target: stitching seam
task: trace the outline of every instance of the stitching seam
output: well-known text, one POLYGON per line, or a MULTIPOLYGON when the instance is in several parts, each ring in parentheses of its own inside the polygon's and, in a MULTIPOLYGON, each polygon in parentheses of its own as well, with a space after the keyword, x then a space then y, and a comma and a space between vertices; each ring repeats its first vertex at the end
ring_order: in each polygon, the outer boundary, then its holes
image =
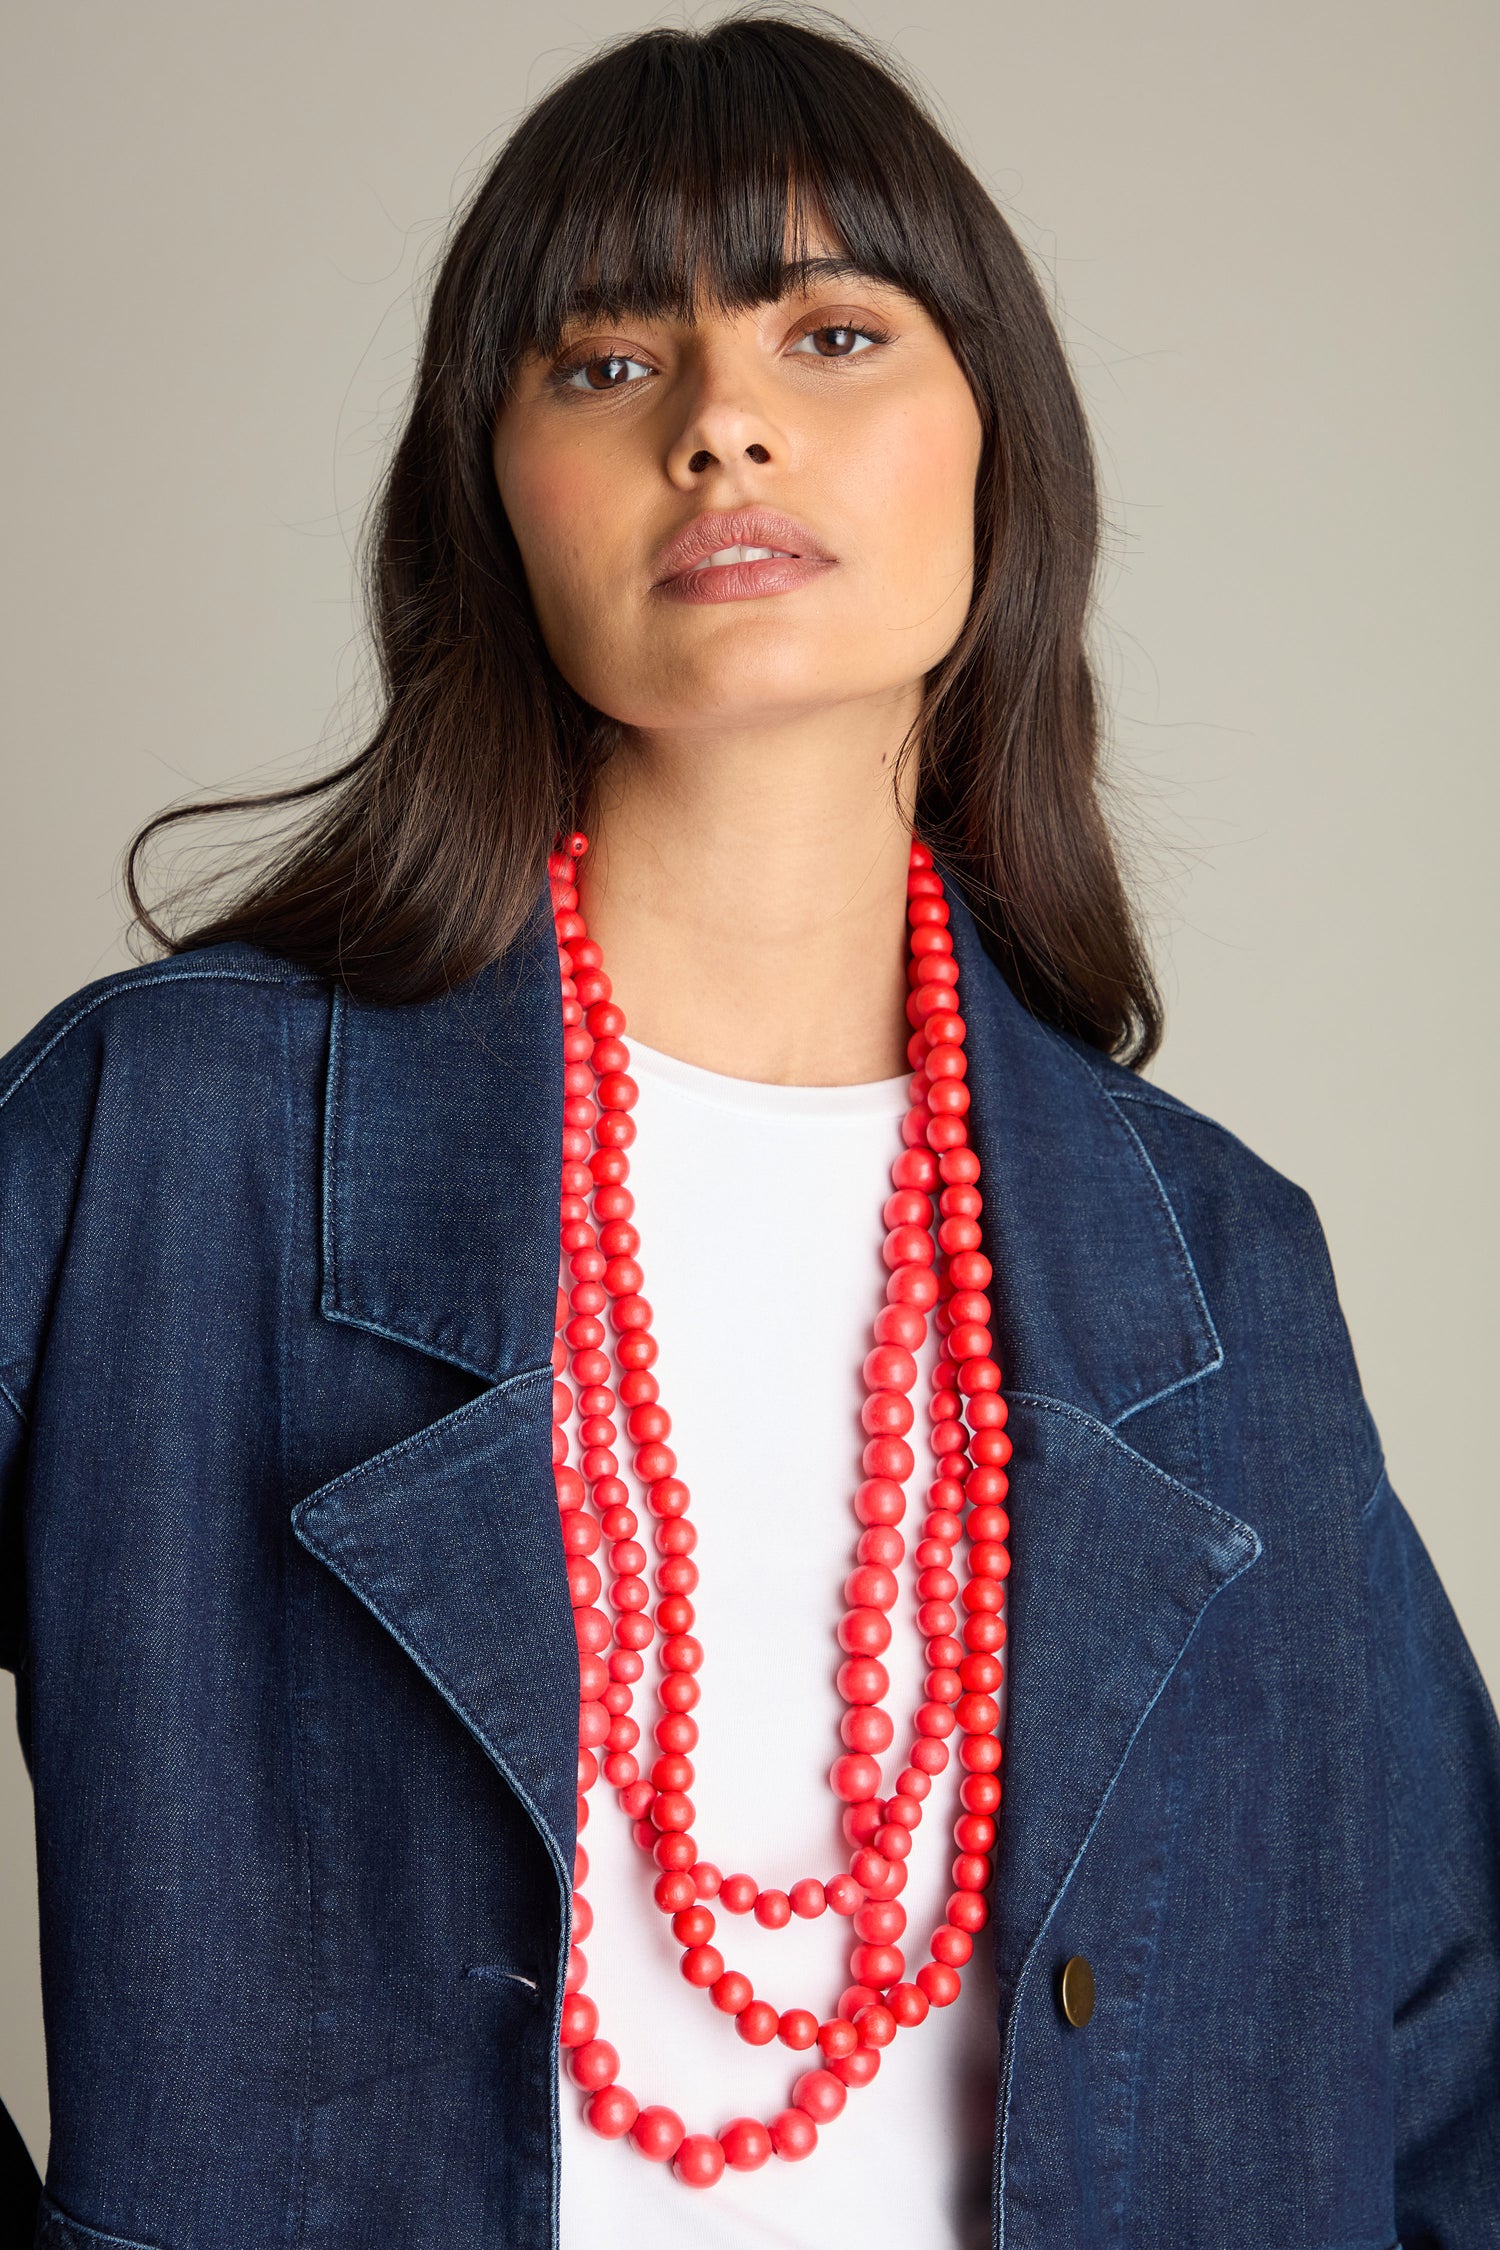
POLYGON ((1252 1550, 1240 1567, 1246 1567, 1263 1553, 1263 1544, 1255 1528, 1232 1514, 1166 1471, 1130 1446, 1117 1430, 1069 1402, 1022 1391, 1012 1391, 1008 1395, 1012 1403, 1032 1406, 1073 1420, 1093 1433, 1104 1437, 1171 1490, 1192 1501, 1228 1531, 1250 1541, 1252 1550))
POLYGON ((1383 1462, 1372 1491, 1360 1510, 1360 1522, 1367 1522, 1381 1497, 1383 1492, 1390 1489, 1387 1469, 1383 1462))
POLYGON ((41 1064, 88 1015, 126 995, 158 984, 197 981, 292 986, 301 981, 290 976, 282 977, 246 971, 220 970, 199 970, 144 977, 98 994, 77 1010, 53 1035, 0 1094, 1 1109, 41 1064))
POLYGON ((357 1464, 299 1501, 291 1513, 296 1523, 352 1480, 363 1477, 375 1468, 436 1445, 449 1430, 456 1429, 498 1397, 545 1378, 551 1383, 553 1373, 550 1361, 504 1379, 476 1397, 386 1449, 357 1464))

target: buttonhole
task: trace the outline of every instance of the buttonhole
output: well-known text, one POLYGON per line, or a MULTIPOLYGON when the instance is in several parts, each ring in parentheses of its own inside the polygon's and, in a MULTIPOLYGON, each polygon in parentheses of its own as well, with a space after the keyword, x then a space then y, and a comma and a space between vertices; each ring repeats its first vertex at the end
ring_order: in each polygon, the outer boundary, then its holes
POLYGON ((514 1983, 534 1992, 539 1989, 537 1978, 499 1965, 480 1964, 468 1967, 464 1972, 465 1980, 514 1983))

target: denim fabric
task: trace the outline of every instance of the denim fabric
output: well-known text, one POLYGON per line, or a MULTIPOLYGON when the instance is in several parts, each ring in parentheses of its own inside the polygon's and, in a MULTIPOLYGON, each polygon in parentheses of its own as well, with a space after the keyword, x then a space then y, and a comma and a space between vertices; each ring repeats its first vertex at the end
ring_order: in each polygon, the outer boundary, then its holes
MULTIPOLYGON (((555 966, 542 911, 508 961, 441 1001, 393 1010, 358 1004, 250 947, 218 947, 105 979, 62 1005, 0 1065, 0 1653, 15 1670, 37 1808, 53 2144, 37 2243, 170 2250, 550 2250, 557 2217, 557 2035, 574 1835, 576 1661, 548 1459, 561 1061, 555 966)), ((1000 1987, 993 2235, 1009 2250, 1476 2250, 1500 2243, 1500 1736, 1449 1605, 1384 1473, 1311 1203, 1224 1130, 1025 1014, 955 912, 1015 1461, 1006 1791, 993 1899, 1000 1987), (1093 1963, 1099 2002, 1085 2029, 1064 2021, 1055 1978, 1072 1953, 1093 1963)))

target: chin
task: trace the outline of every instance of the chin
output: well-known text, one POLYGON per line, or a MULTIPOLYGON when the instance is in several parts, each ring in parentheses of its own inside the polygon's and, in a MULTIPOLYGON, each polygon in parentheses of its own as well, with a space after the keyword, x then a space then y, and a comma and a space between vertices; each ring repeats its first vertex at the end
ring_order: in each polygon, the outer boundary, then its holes
POLYGON ((905 682, 887 677, 890 646, 871 636, 867 662, 859 662, 859 644, 821 632, 814 636, 791 632, 757 636, 757 645, 747 646, 745 636, 733 636, 739 645, 726 647, 724 635, 714 649, 673 650, 646 680, 599 682, 589 699, 623 725, 637 732, 667 732, 705 724, 723 727, 775 726, 814 711, 901 690, 905 682), (838 650, 837 667, 829 666, 830 648, 838 650))

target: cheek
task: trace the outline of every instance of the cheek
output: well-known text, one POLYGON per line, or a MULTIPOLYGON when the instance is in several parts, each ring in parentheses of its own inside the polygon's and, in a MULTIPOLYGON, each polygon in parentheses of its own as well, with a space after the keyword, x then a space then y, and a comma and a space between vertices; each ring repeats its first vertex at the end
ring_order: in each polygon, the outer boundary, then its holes
POLYGON ((975 485, 981 449, 980 422, 966 385, 957 393, 945 387, 932 396, 895 402, 864 437, 858 487, 872 555, 878 558, 882 586, 910 619, 945 616, 956 604, 961 616, 967 605, 972 578, 975 485))
POLYGON ((593 449, 563 444, 545 447, 518 445, 506 451, 497 448, 496 473, 501 500, 515 536, 543 634, 554 657, 561 661, 623 580, 622 558, 615 553, 610 534, 623 517, 608 463, 593 449))

